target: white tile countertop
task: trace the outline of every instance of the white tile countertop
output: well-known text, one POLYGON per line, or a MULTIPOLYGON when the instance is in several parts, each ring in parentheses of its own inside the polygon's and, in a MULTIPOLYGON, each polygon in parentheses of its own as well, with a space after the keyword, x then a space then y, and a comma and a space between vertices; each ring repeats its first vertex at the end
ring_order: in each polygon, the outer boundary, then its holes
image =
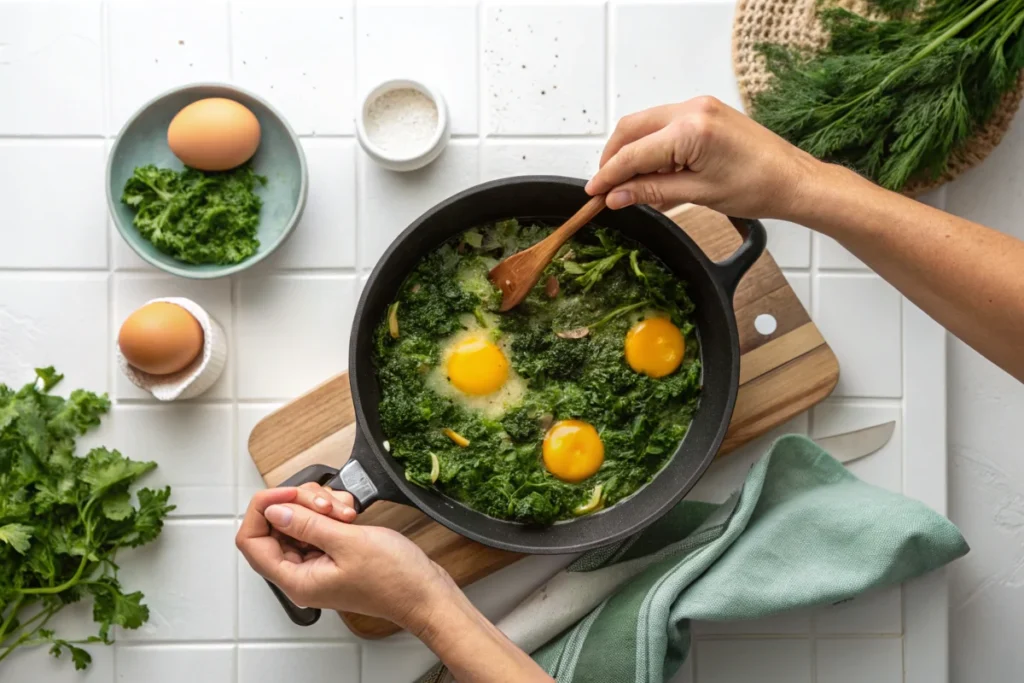
MULTIPOLYGON (((730 63, 732 0, 507 2, 221 2, 81 1, 70 3, 0 1, 0 370, 0 381, 16 386, 30 379, 33 367, 53 364, 67 375, 62 390, 80 387, 109 392, 115 406, 101 428, 87 439, 160 464, 150 483, 172 485, 176 510, 156 544, 120 557, 124 585, 144 591, 152 619, 142 630, 118 633, 115 647, 92 647, 93 665, 84 676, 38 649, 0 664, 0 679, 6 681, 197 683, 272 683, 291 677, 310 683, 409 681, 430 662, 429 652, 405 635, 378 642, 359 641, 330 615, 308 630, 290 624, 265 586, 240 558, 232 542, 239 513, 261 482, 245 451, 248 433, 261 416, 345 367, 349 327, 363 277, 393 237, 425 209, 459 189, 496 177, 541 172, 586 177, 595 169, 600 149, 618 118, 640 108, 706 93, 740 105, 730 63), (109 222, 102 187, 107 149, 129 114, 159 91, 194 81, 226 81, 253 90, 278 106, 302 138, 311 176, 307 209, 293 237, 277 254, 241 276, 206 282, 180 280, 148 268, 121 240, 109 222), (144 301, 157 296, 188 296, 203 305, 226 329, 230 346, 228 369, 210 392, 191 402, 159 405, 120 376, 113 361, 116 332, 124 318, 144 301), (402 175, 379 169, 358 149, 351 120, 358 94, 383 78, 400 75, 430 81, 443 91, 452 113, 453 139, 441 158, 421 171, 402 175)), ((837 244, 793 225, 769 221, 771 251, 840 359, 841 380, 832 398, 780 429, 821 436, 895 419, 898 431, 884 450, 852 466, 867 481, 913 496, 946 513, 946 336, 935 324, 837 244)), ((947 596, 942 574, 834 607, 752 623, 696 624, 695 648, 676 681, 698 683, 773 681, 800 683, 938 683, 947 679, 947 596)), ((468 590, 489 614, 498 615, 563 559, 530 558, 468 590)), ((763 452, 770 435, 714 466, 694 495, 712 500, 737 486, 752 458, 763 452)), ((993 181, 983 168, 927 200, 996 224, 1007 219, 973 199, 973 190, 993 181)), ((60 619, 71 634, 91 632, 88 610, 76 606, 60 619)), ((999 206, 1021 206, 1019 175, 999 206)), ((1022 125, 1016 125, 1016 158, 1021 159, 1022 125)), ((1021 492, 1021 473, 1003 491, 1021 492)))

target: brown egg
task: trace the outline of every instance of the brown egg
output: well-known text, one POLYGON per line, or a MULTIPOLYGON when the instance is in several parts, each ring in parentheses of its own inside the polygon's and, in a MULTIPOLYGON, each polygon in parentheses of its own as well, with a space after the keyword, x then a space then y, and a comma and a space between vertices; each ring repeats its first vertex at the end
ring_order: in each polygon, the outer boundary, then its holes
POLYGON ((121 351, 128 363, 142 371, 156 375, 170 374, 186 368, 203 350, 204 334, 201 325, 192 314, 180 306, 166 302, 154 302, 140 308, 131 314, 123 323, 119 333, 118 343, 121 351))
POLYGON ((254 114, 242 104, 226 98, 207 98, 193 103, 183 108, 172 120, 168 129, 168 145, 176 156, 186 165, 203 171, 224 171, 240 166, 253 156, 260 142, 260 125, 254 114))

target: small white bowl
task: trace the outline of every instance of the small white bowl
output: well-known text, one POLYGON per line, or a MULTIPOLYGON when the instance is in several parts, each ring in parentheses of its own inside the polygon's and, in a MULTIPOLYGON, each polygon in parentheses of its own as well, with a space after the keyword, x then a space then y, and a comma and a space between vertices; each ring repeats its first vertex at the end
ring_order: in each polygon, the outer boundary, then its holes
POLYGON ((118 347, 116 355, 119 368, 132 383, 151 394, 160 401, 169 401, 194 398, 208 390, 220 376, 226 364, 227 352, 226 334, 220 324, 200 306, 189 299, 178 297, 152 299, 144 305, 157 302, 171 303, 182 307, 196 318, 203 330, 204 336, 203 350, 187 367, 177 372, 166 375, 154 375, 143 371, 129 364, 118 347))
POLYGON ((369 91, 362 100, 355 122, 358 141, 368 156, 381 166, 396 171, 411 171, 424 167, 439 156, 450 139, 450 121, 445 100, 438 90, 418 81, 410 79, 395 79, 384 82, 369 91), (397 154, 393 151, 384 150, 370 139, 366 126, 366 117, 370 104, 383 94, 397 89, 415 89, 433 101, 437 109, 438 118, 437 127, 432 137, 424 145, 423 149, 407 155, 397 154))

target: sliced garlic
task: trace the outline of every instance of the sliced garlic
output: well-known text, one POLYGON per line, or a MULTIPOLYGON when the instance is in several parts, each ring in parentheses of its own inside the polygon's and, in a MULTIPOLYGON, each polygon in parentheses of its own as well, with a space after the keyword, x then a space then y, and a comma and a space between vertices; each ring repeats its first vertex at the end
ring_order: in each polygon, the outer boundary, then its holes
POLYGON ((590 331, 588 327, 582 327, 574 329, 556 332, 557 337, 565 339, 579 339, 588 336, 590 331))
POLYGON ((397 313, 398 312, 399 302, 394 302, 389 308, 388 315, 388 319, 390 336, 396 340, 399 336, 399 327, 397 313))
POLYGON ((579 515, 584 515, 595 511, 603 507, 603 486, 599 483, 592 491, 590 499, 574 509, 574 514, 579 515))
POLYGON ((439 477, 440 471, 440 464, 438 456, 432 452, 430 454, 432 464, 430 474, 430 479, 431 483, 435 483, 439 477))

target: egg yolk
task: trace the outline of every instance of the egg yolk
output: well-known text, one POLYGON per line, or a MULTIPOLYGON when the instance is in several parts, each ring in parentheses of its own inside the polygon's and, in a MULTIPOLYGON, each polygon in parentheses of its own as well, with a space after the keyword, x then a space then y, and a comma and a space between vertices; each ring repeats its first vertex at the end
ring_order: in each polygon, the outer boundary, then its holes
POLYGON ((453 348, 447 362, 447 375, 452 384, 463 393, 473 395, 486 395, 498 391, 508 378, 509 364, 504 354, 498 346, 483 337, 471 337, 460 342, 453 348))
POLYGON ((542 452, 545 467, 557 478, 570 483, 580 482, 595 474, 602 465, 604 457, 604 446, 595 428, 588 423, 576 420, 562 420, 551 426, 544 438, 542 452))
POLYGON ((628 331, 625 341, 625 353, 626 361, 634 371, 645 374, 653 378, 665 377, 675 371, 683 360, 685 349, 685 341, 679 329, 667 318, 650 318, 637 323, 628 331))

